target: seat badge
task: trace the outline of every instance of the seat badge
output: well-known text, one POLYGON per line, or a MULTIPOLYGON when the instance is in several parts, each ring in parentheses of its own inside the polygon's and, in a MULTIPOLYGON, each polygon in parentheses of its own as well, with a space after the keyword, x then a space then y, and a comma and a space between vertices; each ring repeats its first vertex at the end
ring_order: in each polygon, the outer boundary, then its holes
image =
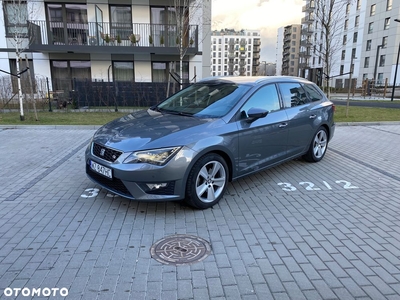
POLYGON ((103 147, 100 151, 100 155, 103 156, 104 156, 105 152, 105 150, 103 147))

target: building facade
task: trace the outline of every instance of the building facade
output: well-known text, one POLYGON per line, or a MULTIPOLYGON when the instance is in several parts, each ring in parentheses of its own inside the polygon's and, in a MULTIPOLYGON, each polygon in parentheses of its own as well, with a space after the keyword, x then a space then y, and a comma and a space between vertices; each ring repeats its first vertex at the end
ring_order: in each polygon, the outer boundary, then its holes
POLYGON ((135 0, 73 1, 9 1, 3 0, 0 27, 0 62, 1 76, 9 73, 16 74, 16 47, 24 49, 22 56, 24 60, 20 65, 28 64, 30 72, 37 78, 49 78, 50 90, 57 91, 71 91, 74 87, 73 80, 136 82, 166 82, 172 69, 179 74, 179 65, 182 60, 183 83, 210 76, 210 58, 209 54, 211 30, 210 24, 211 14, 211 2, 201 0, 192 1, 186 6, 174 7, 174 1, 152 0, 135 0), (179 19, 183 20, 180 27, 179 19), (184 54, 182 59, 180 53, 184 54))
POLYGON ((227 76, 231 75, 244 76, 252 76, 259 75, 261 43, 260 30, 246 30, 236 31, 232 29, 226 29, 219 31, 213 31, 211 39, 211 76, 227 76))
MULTIPOLYGON (((400 1, 390 0, 365 0, 343 1, 343 5, 337 5, 335 10, 341 12, 339 17, 335 20, 337 28, 334 38, 335 42, 331 56, 332 67, 328 75, 325 71, 324 57, 318 50, 324 46, 324 31, 319 21, 316 0, 307 0, 303 8, 304 16, 302 20, 302 41, 310 40, 309 44, 302 43, 300 51, 300 72, 302 76, 321 84, 321 79, 327 75, 330 79, 330 85, 337 88, 348 88, 351 76, 354 85, 360 87, 365 79, 373 80, 374 85, 393 85, 400 40, 400 24, 397 19, 400 15, 400 1)), ((396 85, 400 84, 400 77, 398 72, 396 81, 396 85)))
POLYGON ((299 74, 299 55, 301 35, 301 25, 297 24, 292 24, 278 29, 277 50, 277 66, 279 63, 279 75, 298 76, 299 74))

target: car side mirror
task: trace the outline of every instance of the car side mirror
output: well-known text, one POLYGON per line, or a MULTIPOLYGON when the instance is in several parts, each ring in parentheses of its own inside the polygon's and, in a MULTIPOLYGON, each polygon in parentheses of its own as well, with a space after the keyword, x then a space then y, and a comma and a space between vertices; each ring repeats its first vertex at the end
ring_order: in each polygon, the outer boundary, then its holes
POLYGON ((262 118, 266 117, 269 112, 270 111, 264 110, 266 109, 256 108, 252 107, 252 109, 251 107, 247 113, 248 119, 246 120, 249 124, 250 123, 260 118, 262 118))

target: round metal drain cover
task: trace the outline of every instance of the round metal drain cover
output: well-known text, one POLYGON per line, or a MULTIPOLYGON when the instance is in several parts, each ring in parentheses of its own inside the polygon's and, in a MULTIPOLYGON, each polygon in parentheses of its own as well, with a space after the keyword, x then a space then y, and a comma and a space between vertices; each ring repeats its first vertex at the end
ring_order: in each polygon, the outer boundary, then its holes
POLYGON ((195 236, 187 235, 174 235, 162 239, 157 242, 153 244, 150 250, 152 257, 159 262, 165 264, 178 265, 182 265, 195 263, 201 261, 207 257, 211 253, 211 248, 208 242, 201 238, 195 236))

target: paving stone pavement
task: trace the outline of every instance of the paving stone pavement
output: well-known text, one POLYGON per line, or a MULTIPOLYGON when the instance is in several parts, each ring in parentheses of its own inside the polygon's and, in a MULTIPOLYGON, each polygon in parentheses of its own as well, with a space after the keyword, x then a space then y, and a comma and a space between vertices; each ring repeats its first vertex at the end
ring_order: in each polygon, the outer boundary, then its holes
MULTIPOLYGON (((30 127, 0 128, 0 299, 28 299, 21 294, 8 297, 9 290, 24 289, 25 295, 33 289, 68 289, 67 299, 310 299, 400 299, 400 125, 338 126, 325 158, 321 162, 312 164, 296 160, 230 183, 225 197, 214 208, 202 211, 194 210, 177 202, 146 203, 132 201, 111 195, 94 184, 85 175, 84 151, 95 129, 81 127, 30 127), (212 253, 199 263, 178 266, 162 264, 151 257, 150 248, 158 240, 176 234, 193 235, 209 241, 212 253)), ((60 292, 50 299, 64 299, 60 292)), ((48 299, 42 295, 33 299, 48 299)))

